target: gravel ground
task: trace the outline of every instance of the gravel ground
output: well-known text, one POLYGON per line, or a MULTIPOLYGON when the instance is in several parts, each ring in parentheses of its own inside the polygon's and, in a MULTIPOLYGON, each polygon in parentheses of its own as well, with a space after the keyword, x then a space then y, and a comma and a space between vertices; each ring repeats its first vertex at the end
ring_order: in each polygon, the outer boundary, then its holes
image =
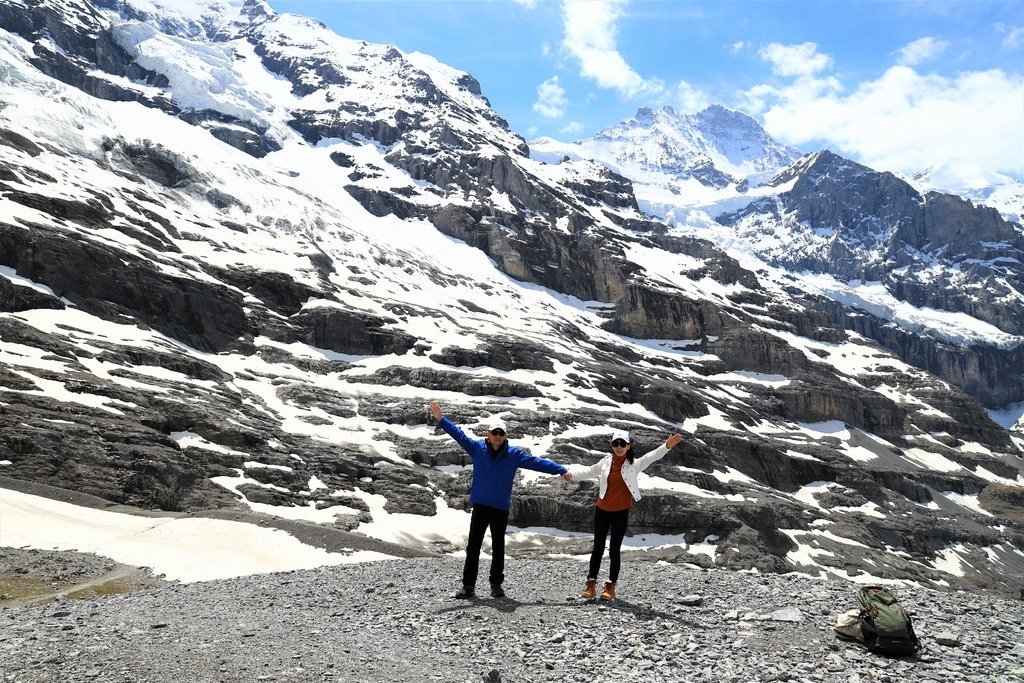
MULTIPOLYGON (((255 681, 553 681, 591 683, 595 681, 705 681, 741 683, 765 681, 888 681, 1005 683, 1024 680, 1024 602, 914 588, 895 590, 913 614, 926 649, 915 659, 894 659, 872 655, 856 644, 837 640, 831 631, 838 614, 855 605, 855 585, 791 575, 762 575, 640 562, 625 562, 618 599, 609 604, 576 599, 585 567, 580 562, 509 558, 505 599, 453 600, 462 560, 451 558, 414 558, 189 584, 175 584, 83 600, 60 599, 43 606, 0 608, 0 679, 6 683, 104 681, 143 683, 255 681)), ((34 573, 45 573, 47 565, 72 573, 75 561, 65 554, 36 553, 34 573)), ((95 571, 97 558, 81 555, 82 571, 95 571)))

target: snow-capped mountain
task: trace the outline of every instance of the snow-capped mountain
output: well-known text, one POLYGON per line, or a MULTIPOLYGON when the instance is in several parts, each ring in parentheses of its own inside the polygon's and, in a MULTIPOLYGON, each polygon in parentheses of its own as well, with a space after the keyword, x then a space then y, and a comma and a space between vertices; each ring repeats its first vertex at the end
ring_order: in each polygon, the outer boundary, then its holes
POLYGON ((991 408, 1004 424, 1024 401, 1024 360, 1022 228, 1006 219, 1016 216, 1019 182, 951 163, 909 183, 889 173, 880 173, 826 151, 802 156, 772 140, 753 119, 720 107, 711 107, 693 116, 680 116, 671 110, 641 110, 636 117, 589 140, 567 144, 548 139, 530 143, 533 156, 555 163, 565 158, 593 158, 631 179, 640 209, 673 225, 675 233, 708 239, 764 277, 806 293, 808 300, 818 300, 834 321, 878 341, 904 359, 963 388, 991 408))
POLYGON ((1008 176, 981 168, 976 165, 956 159, 950 159, 945 162, 915 175, 908 181, 922 193, 935 192, 958 195, 978 205, 990 206, 998 210, 1006 220, 1018 223, 1024 222, 1024 184, 1008 176))
MULTIPOLYGON (((367 538, 456 553, 466 537, 468 478, 465 454, 427 420, 426 401, 435 399, 469 432, 497 414, 509 424, 514 443, 563 462, 593 462, 603 455, 611 429, 629 429, 643 448, 679 430, 685 442, 648 471, 631 522, 650 558, 765 571, 805 571, 864 580, 897 579, 1015 594, 1024 586, 1021 447, 970 396, 835 322, 843 316, 793 286, 780 269, 734 258, 710 242, 644 216, 629 179, 592 160, 545 163, 494 113, 474 78, 422 55, 335 35, 316 21, 276 13, 263 2, 0 2, 0 214, 0 475, 161 510, 242 509, 349 529, 367 538)), ((510 520, 524 530, 519 552, 585 553, 595 489, 523 477, 510 520), (563 535, 538 543, 530 527, 560 528, 563 535)), ((708 159, 758 174, 756 136, 731 129, 734 113, 714 108, 699 115, 708 159)), ((764 185, 779 198, 801 180, 764 185)))
POLYGON ((718 221, 733 230, 737 239, 751 245, 760 257, 801 277, 809 291, 822 291, 823 277, 844 285, 825 285, 823 293, 857 314, 843 324, 881 342, 907 361, 942 376, 995 409, 1022 402, 1024 394, 1024 228, 1004 220, 994 208, 978 207, 955 195, 931 192, 923 195, 892 174, 877 172, 826 151, 809 155, 783 171, 768 184, 782 189, 774 196, 757 199, 736 213, 719 215, 718 221), (899 330, 884 330, 887 323, 899 330))
POLYGON ((729 208, 736 208, 735 199, 745 191, 758 185, 780 169, 801 156, 800 152, 771 138, 755 120, 745 114, 714 104, 695 114, 683 114, 668 106, 656 111, 642 107, 632 119, 607 129, 593 137, 572 143, 563 143, 551 138, 540 138, 530 142, 531 156, 549 163, 559 163, 563 158, 595 160, 629 179, 634 185, 639 207, 647 214, 669 219, 689 214, 691 210, 705 211, 723 201, 728 203, 711 210, 713 216, 729 208))
POLYGON ((646 107, 639 109, 634 118, 604 130, 592 137, 568 145, 549 138, 541 138, 530 142, 533 157, 556 163, 562 156, 597 160, 632 179, 643 181, 649 176, 674 183, 681 190, 685 181, 693 180, 707 187, 718 189, 737 183, 753 174, 776 170, 801 156, 797 150, 783 145, 768 136, 756 121, 745 114, 715 104, 695 114, 682 114, 669 105, 655 111, 646 107))

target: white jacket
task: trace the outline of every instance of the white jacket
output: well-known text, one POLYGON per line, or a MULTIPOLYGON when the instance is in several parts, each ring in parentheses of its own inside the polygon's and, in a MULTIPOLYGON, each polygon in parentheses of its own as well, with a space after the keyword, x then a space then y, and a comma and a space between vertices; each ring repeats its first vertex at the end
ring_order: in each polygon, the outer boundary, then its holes
MULTIPOLYGON (((634 460, 632 464, 627 459, 623 463, 621 471, 624 482, 634 501, 641 501, 641 496, 638 484, 638 474, 667 454, 669 449, 663 444, 654 450, 634 460)), ((612 455, 610 454, 591 466, 579 465, 567 465, 568 469, 574 480, 599 480, 599 498, 603 499, 607 493, 608 479, 611 471, 612 455)))

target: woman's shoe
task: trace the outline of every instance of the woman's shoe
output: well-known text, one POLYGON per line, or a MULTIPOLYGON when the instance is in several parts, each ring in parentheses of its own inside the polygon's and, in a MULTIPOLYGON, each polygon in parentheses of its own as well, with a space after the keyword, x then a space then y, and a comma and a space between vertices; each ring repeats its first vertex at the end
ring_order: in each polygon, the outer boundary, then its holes
POLYGON ((595 598, 596 594, 596 579, 590 579, 588 578, 584 589, 581 593, 580 596, 585 599, 591 599, 595 598))
POLYGON ((604 588, 600 596, 600 600, 610 601, 615 598, 615 589, 616 585, 615 582, 609 582, 611 581, 605 583, 604 588))

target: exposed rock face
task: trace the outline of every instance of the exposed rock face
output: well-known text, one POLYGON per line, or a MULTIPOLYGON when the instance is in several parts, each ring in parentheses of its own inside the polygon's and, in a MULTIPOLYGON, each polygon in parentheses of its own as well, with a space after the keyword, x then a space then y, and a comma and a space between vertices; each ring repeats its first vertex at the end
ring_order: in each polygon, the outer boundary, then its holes
POLYGON ((734 227, 755 244, 761 231, 775 225, 785 225, 794 238, 783 246, 761 250, 772 262, 791 269, 833 274, 839 280, 879 281, 896 299, 918 307, 967 314, 1006 333, 1005 343, 975 342, 963 348, 938 336, 906 330, 857 309, 856 304, 846 307, 829 305, 831 317, 839 324, 876 340, 910 363, 934 373, 993 407, 1024 401, 1023 363, 1024 306, 1018 305, 1024 281, 1024 229, 1003 219, 995 209, 976 206, 958 197, 936 193, 920 194, 905 182, 888 173, 879 173, 825 151, 806 157, 783 172, 773 182, 780 185, 795 179, 792 187, 775 198, 755 201, 739 212, 718 217, 720 222, 734 227))
POLYGON ((700 340, 709 335, 720 335, 734 325, 738 325, 739 321, 708 300, 697 300, 637 284, 628 288, 626 295, 617 302, 616 313, 610 328, 615 331, 631 336, 645 338, 676 338, 700 340))
POLYGON ((928 371, 956 386, 988 405, 1001 406, 1016 402, 1024 393, 1024 345, 1005 348, 978 344, 965 347, 914 334, 890 322, 860 310, 849 310, 834 302, 816 302, 826 311, 830 319, 847 329, 874 340, 910 364, 928 371))
MULTIPOLYGON (((101 317, 116 318, 128 310, 140 322, 150 325, 199 349, 220 350, 232 347, 245 330, 245 320, 240 295, 225 288, 196 280, 167 277, 145 260, 127 259, 117 250, 72 240, 43 226, 33 226, 28 230, 0 224, 0 262, 11 266, 25 277, 47 284, 56 294, 101 317)), ((13 201, 29 201, 46 210, 96 228, 110 224, 105 208, 98 199, 90 203, 40 201, 14 192, 6 196, 13 201)))
MULTIPOLYGON (((1020 590, 1020 565, 1020 450, 972 398, 863 339, 861 333, 891 348, 916 348, 923 364, 979 388, 1020 361, 1012 348, 984 363, 972 349, 947 349, 863 315, 772 286, 705 240, 679 236, 639 213, 630 181, 587 161, 542 166, 488 104, 475 80, 388 47, 345 41, 306 21, 314 47, 288 34, 289 23, 256 1, 217 21, 151 17, 118 0, 99 13, 85 3, 17 5, 1 0, 3 27, 38 42, 51 23, 64 61, 17 62, 18 83, 0 80, 0 94, 53 91, 51 124, 0 119, 0 290, 0 461, 3 474, 155 509, 237 508, 255 502, 286 507, 288 514, 344 507, 331 524, 354 530, 388 512, 431 516, 466 509, 470 477, 468 456, 445 435, 432 431, 425 402, 437 396, 451 418, 476 437, 488 416, 505 419, 514 442, 560 462, 591 464, 604 455, 612 429, 628 429, 642 453, 678 430, 686 441, 649 469, 632 521, 636 533, 684 535, 688 544, 717 543, 715 559, 678 548, 662 551, 669 560, 792 572, 798 550, 839 575, 848 569, 963 587, 936 568, 944 551, 969 556, 986 590, 1020 590), (291 122, 289 131, 212 110, 175 111, 172 63, 147 76, 149 103, 169 128, 132 141, 101 127, 107 110, 88 73, 102 58, 101 38, 128 19, 222 45, 225 54, 255 54, 300 97, 266 118, 291 122), (199 154, 181 142, 192 125, 211 132, 210 145, 199 154), (292 169, 282 155, 264 159, 284 138, 301 161, 292 169), (77 116, 89 123, 69 138, 59 123, 77 116), (824 525, 860 550, 819 531, 824 525)), ((918 197, 890 177, 850 168, 823 156, 802 168, 777 217, 829 224, 838 236, 822 249, 793 250, 793 258, 830 267, 870 253, 849 272, 891 277, 916 254, 948 242, 966 257, 989 258, 989 248, 955 232, 958 222, 1015 246, 1006 223, 943 197, 918 197), (887 234, 871 232, 878 222, 900 226, 887 234)), ((511 514, 515 524, 588 530, 596 489, 522 477, 511 514)), ((962 305, 988 306, 998 318, 998 299, 950 297, 962 305)), ((706 126, 732 126, 725 110, 704 112, 706 126)), ((1019 391, 1013 379, 990 390, 994 401, 1019 391)), ((982 267, 996 280, 1007 273, 991 258, 982 267)), ((438 529, 440 545, 461 533, 438 529)))
POLYGON ((252 156, 259 158, 281 149, 281 144, 276 140, 268 135, 268 128, 259 126, 255 123, 213 111, 193 111, 181 113, 181 118, 193 124, 207 129, 217 139, 252 156))
POLYGON ((323 348, 342 353, 364 355, 379 355, 387 353, 403 353, 410 349, 415 342, 415 338, 399 330, 389 329, 386 326, 395 322, 384 319, 365 316, 339 309, 327 308, 319 308, 300 313, 293 317, 294 324, 304 331, 303 340, 316 347, 323 348))
MULTIPOLYGON (((533 155, 556 164, 579 158, 600 160, 624 173, 638 187, 638 206, 651 215, 664 217, 676 229, 634 224, 663 248, 672 250, 677 234, 700 234, 711 216, 715 238, 728 249, 751 250, 779 269, 778 274, 758 273, 800 297, 800 292, 818 292, 821 281, 811 273, 831 275, 836 282, 823 286, 831 319, 817 325, 814 335, 834 335, 837 326, 868 335, 910 363, 939 375, 994 409, 1010 407, 1023 400, 1020 354, 1024 348, 1020 314, 1024 229, 1016 222, 1020 195, 1008 177, 995 208, 977 206, 957 196, 919 190, 891 174, 876 172, 826 151, 805 156, 774 141, 752 118, 717 105, 692 116, 641 108, 634 118, 605 130, 594 139, 568 144, 544 138, 533 142, 533 155), (713 199, 696 199, 684 187, 695 181, 722 191, 713 199), (972 332, 954 332, 948 320, 961 320, 953 325, 972 332)), ((710 278, 723 283, 740 276, 726 261, 704 257, 710 278)), ((808 336, 806 314, 787 320, 808 336)), ((986 192, 970 195, 986 205, 986 192)))

